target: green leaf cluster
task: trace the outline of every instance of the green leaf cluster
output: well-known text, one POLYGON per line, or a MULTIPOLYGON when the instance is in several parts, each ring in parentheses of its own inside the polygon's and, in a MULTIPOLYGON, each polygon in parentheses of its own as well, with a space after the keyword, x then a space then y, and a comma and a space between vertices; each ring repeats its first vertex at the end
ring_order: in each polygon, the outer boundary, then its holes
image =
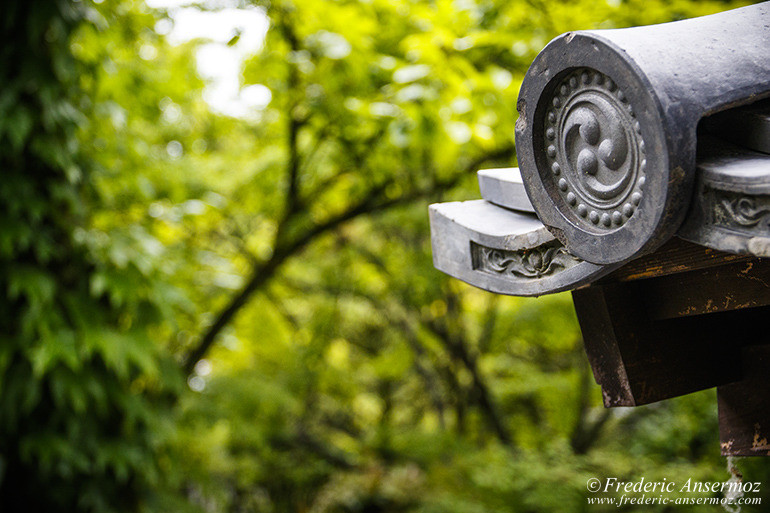
POLYGON ((4 512, 22 508, 26 511, 130 511, 149 500, 160 475, 154 458, 164 436, 164 409, 170 405, 168 394, 178 387, 179 372, 153 341, 153 329, 163 319, 150 268, 143 263, 149 253, 138 238, 121 245, 93 227, 91 218, 100 196, 92 182, 92 163, 77 136, 79 128, 88 124, 92 100, 83 94, 78 80, 82 65, 69 52, 73 32, 102 18, 94 8, 80 3, 36 1, 14 3, 4 7, 0 104, 0 264, 0 488, 4 512))
MULTIPOLYGON (((263 47, 243 64, 240 86, 266 85, 273 95, 269 104, 236 118, 216 112, 204 100, 209 84, 196 73, 196 52, 211 41, 200 39, 172 45, 165 33, 175 14, 132 0, 61 2, 39 0, 7 7, 0 50, 0 165, 0 493, 3 504, 20 504, 32 511, 226 511, 342 513, 365 512, 445 513, 602 511, 587 505, 587 478, 726 480, 719 455, 714 392, 710 391, 634 410, 605 410, 587 364, 569 295, 525 299, 494 296, 441 275, 431 265, 427 203, 478 197, 477 168, 515 165, 513 138, 518 88, 530 61, 549 40, 563 31, 657 23, 737 7, 740 2, 648 1, 272 0, 268 2, 232 1, 184 7, 216 14, 235 7, 263 12, 270 24, 263 47)), ((769 474, 766 463, 742 464, 755 481, 769 474)), ((236 49, 245 38, 236 30, 223 46, 236 49)))

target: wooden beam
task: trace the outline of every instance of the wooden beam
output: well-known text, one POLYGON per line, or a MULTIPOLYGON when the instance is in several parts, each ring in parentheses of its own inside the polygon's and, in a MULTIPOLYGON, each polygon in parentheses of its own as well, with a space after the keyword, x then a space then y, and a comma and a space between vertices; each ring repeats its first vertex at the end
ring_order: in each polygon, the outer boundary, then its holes
MULTIPOLYGON (((766 259, 755 259, 665 276, 653 279, 639 280, 629 284, 629 292, 640 297, 650 318, 656 320, 675 318, 732 311, 770 305, 770 261, 766 259)), ((745 326, 737 325, 737 329, 746 330, 745 326)))
POLYGON ((617 283, 604 285, 596 285, 573 291, 574 304, 583 335, 586 352, 597 382, 602 388, 605 406, 636 406, 674 397, 736 381, 741 378, 740 337, 736 343, 736 334, 741 334, 747 324, 755 326, 757 321, 770 315, 770 307, 698 316, 690 316, 668 319, 654 319, 649 314, 649 298, 639 293, 632 284, 617 283))
POLYGON ((723 456, 770 456, 770 379, 770 345, 743 347, 742 354, 745 379, 735 383, 718 387, 718 399, 721 452, 723 456))
POLYGON ((615 271, 604 280, 608 282, 623 281, 631 281, 681 273, 701 269, 705 269, 723 265, 727 263, 748 261, 757 259, 750 255, 729 253, 720 251, 689 242, 677 237, 673 237, 656 251, 632 261, 615 271))

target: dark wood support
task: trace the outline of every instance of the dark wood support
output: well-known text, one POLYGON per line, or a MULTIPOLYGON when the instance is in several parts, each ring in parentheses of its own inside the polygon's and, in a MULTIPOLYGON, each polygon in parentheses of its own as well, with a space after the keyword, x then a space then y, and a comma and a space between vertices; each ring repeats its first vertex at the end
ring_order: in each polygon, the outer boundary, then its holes
MULTIPOLYGON (((743 321, 732 312, 705 316, 692 316, 673 319, 655 320, 650 317, 645 300, 651 298, 638 294, 637 287, 617 284, 590 287, 572 292, 583 335, 585 348, 597 382, 602 388, 605 406, 636 406, 679 396, 734 381, 741 378, 740 355, 730 329, 743 321)), ((770 315, 770 310, 762 308, 762 313, 752 312, 751 317, 770 315)))
POLYGON ((646 273, 640 274, 627 269, 605 278, 601 283, 573 291, 573 297, 585 344, 585 348, 597 382, 602 388, 605 406, 637 406, 733 382, 742 379, 741 347, 766 342, 755 339, 755 327, 763 324, 770 315, 770 261, 724 254, 677 240, 647 258, 646 273))
POLYGON ((674 237, 654 252, 629 262, 606 278, 605 281, 632 281, 676 274, 691 271, 721 266, 730 263, 744 262, 756 258, 751 255, 741 254, 734 254, 716 250, 678 238, 674 237))
POLYGON ((770 382, 767 378, 770 374, 770 345, 743 347, 744 379, 735 383, 718 387, 719 427, 720 431, 721 453, 726 456, 770 456, 770 382))

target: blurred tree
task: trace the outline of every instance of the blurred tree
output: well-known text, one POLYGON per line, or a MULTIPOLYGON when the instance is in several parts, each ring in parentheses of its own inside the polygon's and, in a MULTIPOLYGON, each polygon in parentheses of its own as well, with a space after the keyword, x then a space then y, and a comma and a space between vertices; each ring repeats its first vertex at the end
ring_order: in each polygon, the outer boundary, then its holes
POLYGON ((79 66, 68 50, 70 35, 85 19, 98 20, 98 12, 84 5, 66 2, 34 1, 8 4, 3 8, 0 76, 3 84, 0 94, 0 165, 4 171, 0 187, 0 328, 0 486, 3 511, 110 511, 133 510, 148 499, 159 476, 155 463, 162 432, 164 396, 179 376, 171 362, 160 354, 151 337, 151 327, 161 319, 156 300, 163 283, 151 280, 140 238, 127 245, 105 244, 105 234, 88 229, 91 206, 98 200, 90 180, 89 164, 76 137, 77 127, 85 123, 89 100, 78 89, 79 66))
POLYGON ((474 88, 479 98, 487 92, 495 105, 493 73, 502 74, 505 88, 510 84, 511 74, 494 65, 475 70, 452 52, 444 55, 433 43, 415 41, 410 48, 396 43, 414 36, 418 20, 398 15, 396 4, 345 4, 272 2, 267 11, 273 23, 265 49, 246 70, 246 81, 263 81, 277 93, 267 116, 270 134, 258 152, 281 150, 282 154, 267 165, 260 180, 271 180, 274 186, 242 188, 232 199, 244 205, 262 204, 260 223, 270 225, 272 243, 260 255, 249 251, 254 221, 246 219, 244 250, 253 263, 242 288, 221 310, 186 359, 185 369, 189 371, 205 355, 220 332, 256 291, 260 291, 286 261, 302 252, 308 244, 362 215, 382 213, 390 208, 449 190, 483 163, 496 159, 512 160, 514 152, 509 136, 495 139, 488 124, 475 127, 487 144, 468 145, 473 136, 472 126, 460 120, 441 120, 439 108, 456 99, 469 120, 479 120, 490 108, 474 114, 462 93, 474 88), (404 56, 412 50, 414 62, 420 52, 432 52, 428 62, 414 65, 404 56), (351 18, 362 21, 351 27, 351 18))
POLYGON ((263 49, 245 64, 241 86, 266 85, 273 95, 268 106, 235 118, 213 112, 203 98, 205 82, 196 75, 194 55, 205 39, 171 46, 161 29, 167 13, 127 0, 16 4, 3 20, 0 155, 4 168, 0 238, 0 328, 0 491, 31 509, 304 512, 374 512, 587 511, 585 483, 588 477, 722 479, 713 393, 700 394, 631 411, 603 411, 586 362, 568 295, 526 300, 489 295, 441 275, 431 265, 426 210, 427 202, 477 197, 476 168, 514 163, 513 132, 517 91, 527 66, 549 38, 568 30, 656 23, 738 6, 738 2, 648 1, 368 1, 277 0, 254 5, 234 1, 232 6, 263 11, 271 23, 263 49))
POLYGON ((694 396, 618 418, 601 409, 597 388, 592 385, 569 300, 564 296, 530 301, 491 297, 438 275, 431 266, 425 213, 426 200, 476 197, 474 170, 479 165, 508 164, 519 81, 535 54, 552 37, 566 30, 654 23, 712 12, 727 6, 719 3, 660 2, 615 6, 602 2, 533 3, 379 2, 358 3, 301 1, 264 4, 271 23, 264 50, 245 66, 244 84, 265 84, 274 94, 255 129, 258 170, 225 192, 234 229, 224 235, 240 250, 247 279, 235 295, 221 302, 211 323, 186 355, 191 370, 220 335, 223 342, 194 376, 207 384, 201 398, 184 403, 188 420, 210 418, 187 436, 208 432, 216 452, 198 451, 191 466, 205 467, 214 457, 220 471, 197 482, 222 504, 256 504, 279 511, 557 511, 586 509, 585 480, 592 475, 664 475, 661 467, 720 479, 713 396, 694 396), (644 426, 649 410, 658 410, 658 434, 644 426), (231 453, 234 473, 219 458, 231 453), (627 454, 630 439, 641 452, 627 454))

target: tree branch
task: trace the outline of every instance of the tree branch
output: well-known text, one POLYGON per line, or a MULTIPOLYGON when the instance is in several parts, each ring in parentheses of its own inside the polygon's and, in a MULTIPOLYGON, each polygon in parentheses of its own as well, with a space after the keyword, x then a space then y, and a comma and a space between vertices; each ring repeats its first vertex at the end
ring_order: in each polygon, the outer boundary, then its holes
MULTIPOLYGON (((299 208, 299 179, 300 157, 298 145, 298 135, 300 128, 309 120, 297 118, 297 108, 300 104, 299 98, 295 96, 291 100, 288 107, 287 125, 288 147, 287 172, 288 183, 285 218, 292 217, 299 208)), ((277 26, 283 37, 288 43, 292 53, 298 52, 301 48, 300 42, 290 21, 288 13, 283 12, 278 21, 277 26)), ((296 63, 287 59, 287 91, 295 92, 300 90, 300 78, 296 63)))
POLYGON ((318 224, 314 225, 292 240, 283 243, 282 234, 286 225, 282 223, 276 236, 276 243, 272 256, 266 261, 254 266, 250 277, 246 284, 219 313, 215 320, 184 360, 183 369, 186 374, 191 373, 195 365, 209 350, 218 335, 248 301, 252 295, 271 279, 279 268, 287 259, 303 250, 306 246, 320 236, 335 229, 345 223, 361 216, 373 213, 380 213, 394 207, 412 202, 450 189, 458 184, 463 177, 487 160, 497 159, 511 154, 515 149, 511 146, 484 155, 468 163, 460 172, 445 180, 435 182, 431 187, 415 190, 410 193, 394 198, 384 198, 384 191, 391 182, 387 180, 378 186, 372 188, 363 199, 346 210, 318 224))
MULTIPOLYGON (((447 325, 434 319, 426 319, 423 324, 439 338, 453 359, 461 363, 471 374, 472 381, 471 386, 475 396, 475 401, 488 420, 499 441, 506 446, 512 445, 512 439, 502 418, 498 411, 490 391, 481 374, 476 357, 470 353, 463 334, 450 331, 447 325)), ((458 302, 452 293, 447 293, 447 303, 450 309, 444 318, 459 318, 459 312, 452 310, 452 305, 457 306, 458 302)))
MULTIPOLYGON (((574 453, 579 455, 586 454, 597 441, 604 426, 611 417, 612 410, 608 409, 604 409, 597 419, 592 422, 588 419, 590 409, 591 372, 587 362, 581 357, 580 382, 578 405, 578 418, 570 438, 570 444, 574 453)), ((583 346, 579 343, 578 348, 583 346)))
POLYGON ((498 315, 498 310, 497 306, 500 296, 496 294, 490 294, 489 296, 487 308, 485 313, 484 320, 481 331, 478 338, 477 346, 480 352, 486 351, 489 347, 497 322, 498 315))

